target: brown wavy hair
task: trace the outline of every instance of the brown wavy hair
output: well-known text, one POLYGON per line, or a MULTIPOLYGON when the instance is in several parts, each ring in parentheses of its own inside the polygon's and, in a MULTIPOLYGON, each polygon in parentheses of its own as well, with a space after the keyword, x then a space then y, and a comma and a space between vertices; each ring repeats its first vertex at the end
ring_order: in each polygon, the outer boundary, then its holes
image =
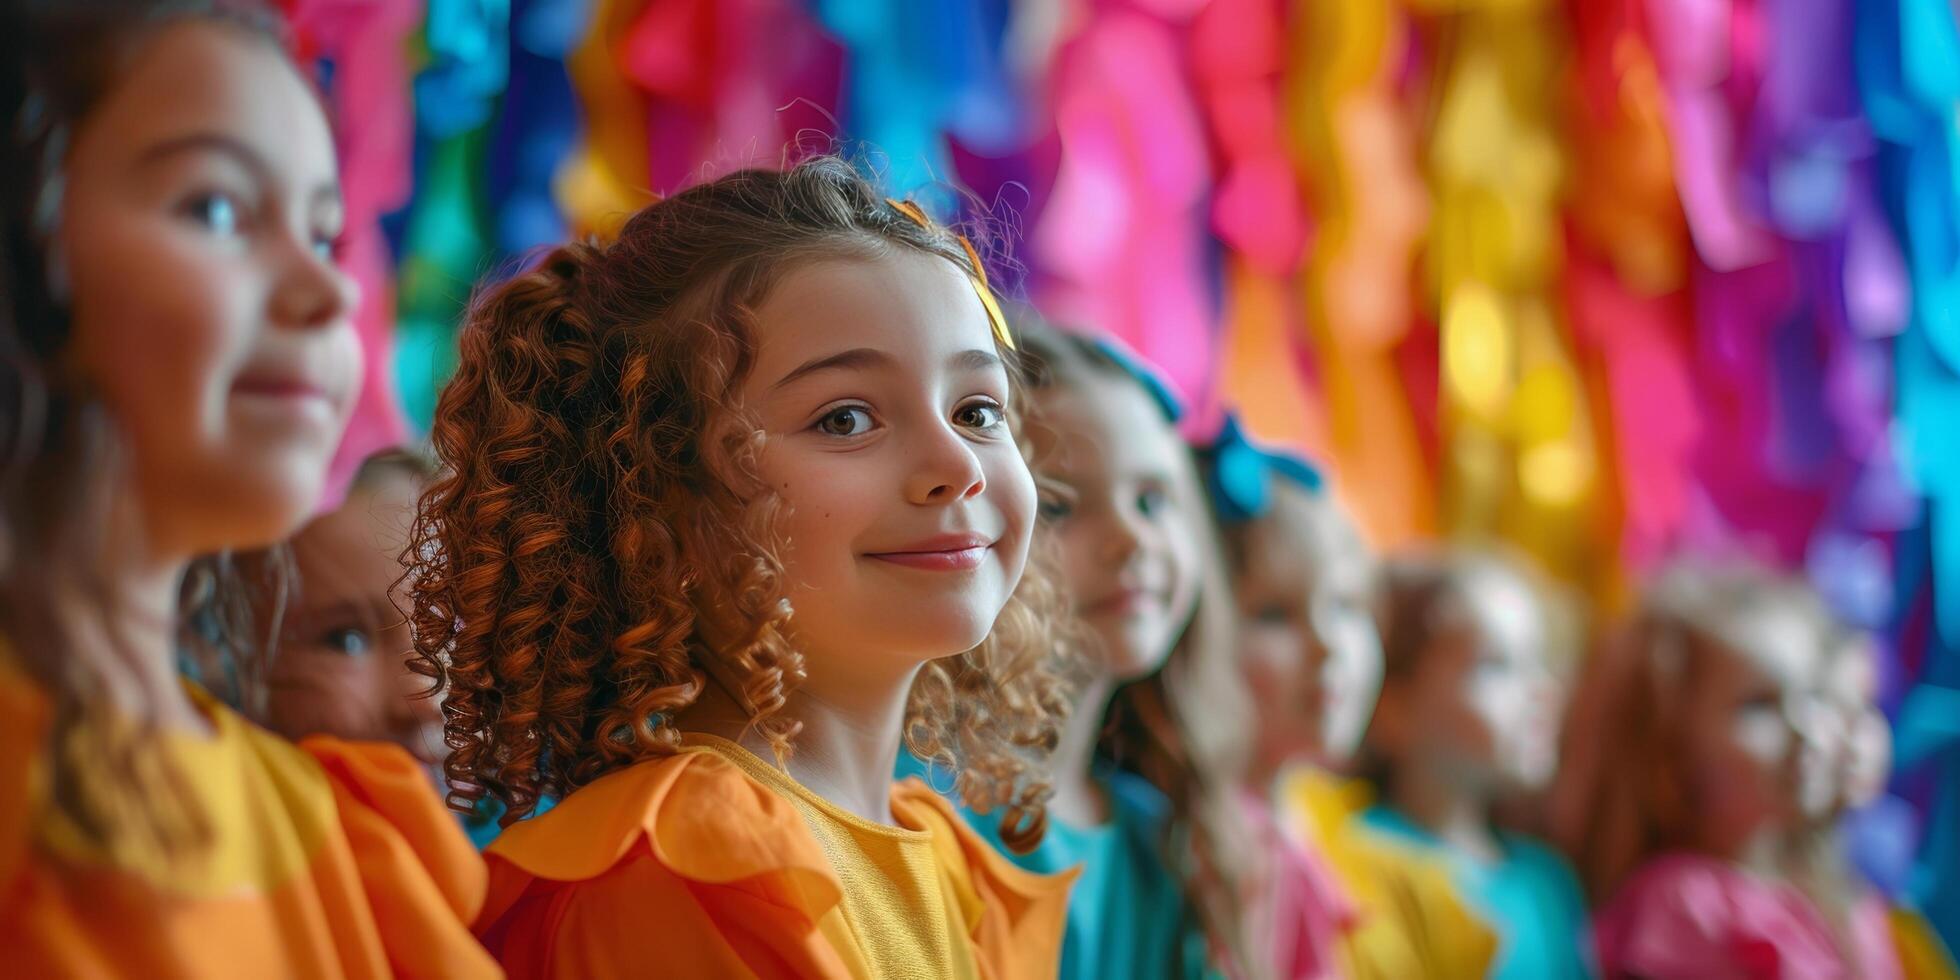
MULTIPOLYGON (((156 748, 153 717, 109 702, 105 677, 139 655, 112 634, 106 659, 78 654, 77 618, 106 618, 113 605, 112 569, 100 567, 107 517, 127 469, 127 446, 92 391, 59 365, 73 337, 67 301, 55 284, 51 248, 60 223, 62 176, 73 135, 114 87, 137 50, 165 29, 191 20, 223 24, 282 49, 283 23, 256 4, 218 0, 11 0, 0 7, 0 278, 0 626, 5 654, 50 700, 50 721, 44 745, 49 815, 88 843, 111 851, 156 847, 180 855, 209 843, 209 824, 194 807, 186 780, 156 748)), ((234 703, 253 706, 265 638, 253 629, 248 590, 284 591, 283 564, 242 569, 225 554, 193 562, 181 590, 178 643, 181 664, 234 703)))
POLYGON ((1700 849, 1701 801, 1696 798, 1689 766, 1686 708, 1713 658, 1734 655, 1726 637, 1735 618, 1770 609, 1791 609, 1815 625, 1819 657, 1830 634, 1830 618, 1816 594, 1801 581, 1750 561, 1681 562, 1663 570, 1647 587, 1634 617, 1589 658, 1571 704, 1550 809, 1554 838, 1571 858, 1592 900, 1604 901, 1643 861, 1664 851, 1700 849))
MULTIPOLYGON (((423 494, 407 552, 419 670, 444 686, 451 805, 466 809, 488 794, 507 806, 506 824, 531 812, 542 795, 562 797, 610 771, 677 750, 675 716, 697 700, 711 671, 751 705, 753 726, 786 758, 798 727, 780 712, 805 667, 784 633, 789 616, 775 521, 781 502, 756 473, 761 431, 735 398, 755 356, 753 311, 780 278, 800 263, 908 250, 940 257, 973 276, 967 251, 948 229, 914 223, 844 161, 825 155, 782 171, 742 169, 639 210, 611 244, 570 244, 475 300, 460 335, 458 370, 439 398, 431 436, 443 472, 423 494)), ((1030 848, 1044 827, 1045 756, 1056 742, 1068 700, 1051 631, 1062 610, 1047 577, 1033 562, 987 640, 970 653, 926 665, 912 689, 903 734, 912 751, 955 768, 963 801, 978 810, 1006 807, 1011 844, 1030 848)))
MULTIPOLYGON (((1216 529, 1204 512, 1205 498, 1196 482, 1193 464, 1190 505, 1201 540, 1199 597, 1193 615, 1160 671, 1120 686, 1113 696, 1096 749, 1097 755, 1146 780, 1169 798, 1172 813, 1161 846, 1166 863, 1179 875, 1185 895, 1215 949, 1240 977, 1263 975, 1252 956, 1244 900, 1256 867, 1237 793, 1250 755, 1250 702, 1234 663, 1233 604, 1216 529)), ((1025 354, 1028 384, 1033 389, 1079 385, 1097 376, 1141 385, 1133 372, 1086 335, 1046 325, 1032 310, 1016 314, 1017 334, 1025 354)))

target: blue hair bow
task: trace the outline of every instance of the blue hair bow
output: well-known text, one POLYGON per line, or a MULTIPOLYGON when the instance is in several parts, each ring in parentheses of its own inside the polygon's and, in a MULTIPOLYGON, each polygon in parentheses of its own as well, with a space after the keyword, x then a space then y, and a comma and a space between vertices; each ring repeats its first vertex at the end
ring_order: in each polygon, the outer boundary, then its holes
POLYGON ((1274 480, 1284 479, 1315 495, 1324 489, 1325 480, 1320 470, 1301 457, 1260 447, 1249 440, 1235 415, 1227 411, 1220 430, 1212 443, 1201 452, 1200 457, 1206 465, 1205 477, 1210 490, 1213 507, 1222 523, 1231 524, 1243 523, 1264 516, 1272 505, 1274 480))
POLYGON ((1184 408, 1179 398, 1159 374, 1141 360, 1139 356, 1117 341, 1104 336, 1096 336, 1091 338, 1096 350, 1129 375, 1142 386, 1164 415, 1166 421, 1175 424, 1183 419, 1184 408))

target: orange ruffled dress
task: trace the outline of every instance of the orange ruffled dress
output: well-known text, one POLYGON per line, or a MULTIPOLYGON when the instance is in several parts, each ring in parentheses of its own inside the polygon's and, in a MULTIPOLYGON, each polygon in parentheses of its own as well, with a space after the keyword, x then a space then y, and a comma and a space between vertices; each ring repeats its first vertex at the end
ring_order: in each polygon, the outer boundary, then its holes
POLYGON ((890 807, 900 827, 877 825, 836 807, 734 742, 690 733, 677 753, 609 774, 572 793, 550 811, 509 828, 490 848, 491 891, 477 930, 513 977, 563 976, 846 977, 1046 978, 1057 971, 1070 876, 1043 876, 1017 869, 966 827, 948 804, 915 779, 894 785, 890 807))
POLYGON ((412 758, 397 747, 311 738, 297 746, 257 728, 197 690, 191 693, 214 727, 213 736, 162 734, 212 832, 213 844, 193 858, 124 847, 113 856, 88 846, 72 827, 42 805, 46 788, 41 749, 51 710, 43 692, 8 663, 0 651, 0 974, 25 977, 266 978, 497 977, 501 971, 467 929, 487 886, 483 864, 412 758))

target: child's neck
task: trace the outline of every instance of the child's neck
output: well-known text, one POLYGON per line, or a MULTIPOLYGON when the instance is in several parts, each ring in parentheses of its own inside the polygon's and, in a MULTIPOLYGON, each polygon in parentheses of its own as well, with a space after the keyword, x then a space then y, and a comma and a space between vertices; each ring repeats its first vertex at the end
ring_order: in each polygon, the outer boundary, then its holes
POLYGON ((1256 744, 1244 778, 1244 787, 1257 797, 1263 799, 1269 796, 1282 773, 1304 760, 1272 749, 1262 744, 1256 744))
POLYGON ((104 695, 127 715, 153 723, 163 729, 208 733, 211 724, 186 693, 177 665, 178 598, 188 559, 155 556, 136 543, 144 539, 132 526, 126 529, 110 528, 104 538, 112 543, 113 553, 102 556, 100 567, 106 570, 95 589, 81 585, 57 599, 51 614, 73 641, 72 655, 90 661, 93 675, 104 680, 104 695))
POLYGON ((1108 804, 1093 777, 1094 754, 1116 686, 1114 679, 1106 675, 1099 675, 1083 683, 1079 689, 1051 760, 1051 771, 1055 792, 1048 806, 1049 813, 1061 822, 1078 827, 1094 827, 1108 820, 1108 804))
POLYGON ((1489 824, 1490 802, 1414 765, 1408 765, 1398 775, 1388 802, 1415 824, 1433 834, 1451 849, 1484 863, 1496 863, 1503 858, 1503 847, 1489 824))
MULTIPOLYGON (((884 825, 896 824, 890 806, 894 771, 901 742, 905 710, 916 669, 887 684, 868 685, 856 677, 848 692, 827 691, 814 678, 792 693, 780 714, 801 724, 786 771, 808 790, 860 817, 884 825)), ((710 683, 697 703, 679 719, 682 730, 707 732, 736 741, 766 761, 775 761, 774 748, 749 726, 749 714, 720 683, 710 683)))
POLYGON ((1789 843, 1786 835, 1774 828, 1765 827, 1745 837, 1732 850, 1730 856, 1733 862, 1759 875, 1780 880, 1788 877, 1789 859, 1789 843))

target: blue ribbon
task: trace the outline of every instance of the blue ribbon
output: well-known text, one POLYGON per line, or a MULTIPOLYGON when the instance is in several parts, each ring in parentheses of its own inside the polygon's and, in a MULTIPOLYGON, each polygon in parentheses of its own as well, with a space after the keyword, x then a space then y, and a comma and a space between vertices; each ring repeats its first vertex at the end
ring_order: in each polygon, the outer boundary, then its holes
POLYGON ((1273 500, 1273 485, 1283 479, 1315 495, 1325 490, 1325 478, 1319 469, 1300 456, 1261 447, 1249 440, 1236 416, 1228 411, 1219 432, 1211 444, 1200 451, 1213 508, 1222 524, 1239 524, 1260 518, 1270 510, 1273 500))
POLYGON ((1097 336, 1090 339, 1096 350, 1130 376, 1144 389, 1163 414, 1166 421, 1175 424, 1183 419, 1185 411, 1181 401, 1165 380, 1134 353, 1119 343, 1107 337, 1097 336))

